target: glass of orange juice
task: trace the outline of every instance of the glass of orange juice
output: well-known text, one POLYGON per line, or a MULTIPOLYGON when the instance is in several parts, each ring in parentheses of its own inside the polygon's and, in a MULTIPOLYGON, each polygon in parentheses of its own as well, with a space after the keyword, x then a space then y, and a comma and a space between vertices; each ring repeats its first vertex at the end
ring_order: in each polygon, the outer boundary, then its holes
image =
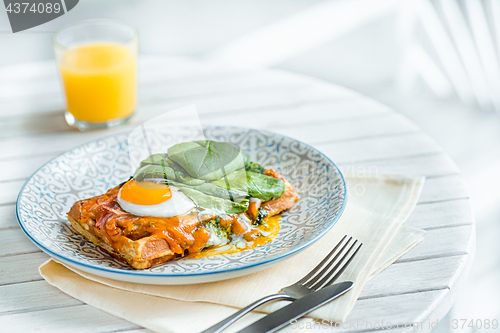
POLYGON ((82 130, 114 127, 125 122, 133 115, 136 106, 137 92, 138 33, 135 28, 121 22, 109 19, 93 19, 78 22, 62 28, 53 35, 52 40, 57 63, 66 99, 66 105, 65 118, 68 124, 82 130))

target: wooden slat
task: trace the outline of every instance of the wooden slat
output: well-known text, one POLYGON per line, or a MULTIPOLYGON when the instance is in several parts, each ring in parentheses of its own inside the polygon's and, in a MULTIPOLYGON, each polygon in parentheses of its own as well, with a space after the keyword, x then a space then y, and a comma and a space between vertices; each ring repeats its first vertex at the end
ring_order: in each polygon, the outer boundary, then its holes
POLYGON ((426 316, 448 292, 448 290, 441 290, 437 291, 433 291, 410 294, 398 295, 388 297, 359 300, 356 304, 346 321, 350 322, 364 322, 354 329, 337 329, 336 332, 361 332, 369 330, 371 328, 366 326, 367 322, 373 323, 377 322, 380 326, 382 319, 385 323, 390 322, 395 325, 398 323, 411 323, 420 321, 426 317, 426 316))
POLYGON ((42 280, 41 281, 37 281, 0 286, 0 294, 2 294, 2 300, 0 303, 0 316, 20 312, 29 312, 58 307, 81 305, 84 303, 69 296, 58 289, 50 285, 46 281, 42 280))
POLYGON ((18 226, 17 219, 15 213, 15 205, 13 204, 7 204, 9 205, 0 206, 0 231, 1 229, 10 228, 17 228, 18 226))
POLYGON ((29 98, 34 99, 41 96, 59 95, 60 97, 61 91, 61 87, 57 79, 57 75, 53 78, 41 81, 36 80, 32 81, 6 84, 0 84, 0 102, 5 103, 21 99, 25 99, 29 98))
MULTIPOLYGON (((0 285, 11 284, 40 280, 42 279, 38 271, 38 267, 44 262, 50 258, 48 255, 42 252, 8 256, 4 257, 0 257, 0 285)), ((23 245, 25 242, 23 239, 23 245)))
POLYGON ((160 98, 157 100, 142 104, 137 116, 137 121, 143 121, 148 120, 157 115, 162 114, 168 111, 191 104, 196 104, 200 117, 212 115, 243 113, 249 114, 256 109, 273 108, 279 109, 302 104, 326 101, 330 101, 351 100, 355 98, 351 95, 339 94, 338 91, 328 86, 321 86, 320 90, 316 85, 307 85, 303 86, 297 86, 269 88, 258 90, 249 90, 221 95, 209 96, 202 98, 189 98, 174 100, 167 100, 160 98))
POLYGON ((189 59, 182 57, 177 58, 173 57, 168 59, 162 56, 158 57, 147 55, 141 55, 139 59, 139 78, 140 82, 170 80, 174 82, 202 80, 213 77, 230 76, 236 75, 239 76, 244 76, 247 70, 237 70, 216 64, 210 64, 189 59))
POLYGON ((21 98, 14 100, 2 102, 2 112, 0 116, 0 120, 4 121, 10 118, 31 117, 38 114, 48 114, 56 112, 61 115, 65 108, 65 103, 63 99, 60 95, 51 95, 49 96, 40 96, 34 101, 33 99, 21 98))
POLYGON ((141 327, 124 320, 110 315, 102 311, 87 305, 68 306, 60 305, 63 307, 52 309, 7 315, 0 316, 0 327, 7 332, 21 332, 25 333, 34 332, 61 332, 84 333, 93 333, 119 331, 123 330, 136 329, 141 327))
POLYGON ((423 241, 410 251, 398 260, 398 262, 402 262, 420 260, 425 260, 431 258, 449 257, 455 255, 459 256, 467 254, 467 247, 470 242, 473 235, 474 225, 465 225, 463 226, 429 230, 425 235, 423 241))
POLYGON ((347 173, 368 174, 386 174, 423 175, 427 177, 432 177, 458 174, 460 171, 452 159, 447 155, 443 153, 433 153, 426 155, 420 155, 401 158, 360 162, 356 162, 338 165, 342 171, 347 173))
POLYGON ((451 176, 446 176, 427 179, 419 199, 419 204, 424 204, 447 200, 450 200, 467 198, 469 195, 468 191, 464 183, 462 175, 449 175, 451 176))
POLYGON ((54 61, 39 61, 37 62, 23 63, 0 67, 0 84, 9 84, 24 83, 27 81, 38 80, 50 80, 57 76, 56 66, 54 61))
POLYGON ((21 229, 5 229, 0 231, 0 239, 2 239, 2 245, 0 248, 0 258, 2 257, 11 256, 15 254, 31 253, 40 251, 24 234, 21 229))
POLYGON ((384 116, 374 117, 352 118, 344 121, 327 121, 320 119, 310 123, 307 120, 302 123, 297 123, 292 126, 279 126, 272 129, 276 132, 283 135, 289 136, 309 144, 318 144, 328 142, 348 141, 356 139, 369 138, 392 135, 420 132, 420 128, 403 117, 397 114, 392 113, 388 113, 384 116))
POLYGON ((21 137, 17 137, 9 139, 9 144, 5 146, 4 152, 0 153, 0 158, 3 159, 1 168, 10 168, 19 165, 22 170, 27 170, 24 174, 34 171, 44 163, 36 164, 37 161, 46 161, 65 151, 73 148, 81 144, 99 139, 105 137, 110 136, 112 132, 104 132, 98 131, 86 133, 74 131, 68 132, 60 132, 52 134, 43 134, 21 137), (11 160, 13 164, 9 165, 11 160))
POLYGON ((10 159, 6 161, 0 162, 0 182, 7 181, 28 179, 29 176, 33 174, 36 170, 47 162, 59 152, 54 152, 53 154, 45 155, 37 156, 39 155, 28 156, 24 156, 21 158, 14 159, 10 159))
POLYGON ((463 199, 459 200, 456 200, 417 205, 413 213, 405 224, 411 226, 428 230, 435 228, 442 228, 452 226, 457 226, 471 224, 474 222, 472 211, 470 206, 469 199, 463 199))
MULTIPOLYGON (((280 107, 267 107, 249 110, 244 112, 232 112, 228 114, 221 113, 200 115, 200 119, 203 126, 211 125, 216 126, 221 125, 264 129, 269 131, 283 134, 295 138, 305 137, 305 141, 311 144, 324 141, 329 139, 334 140, 346 139, 363 136, 363 132, 355 131, 348 133, 348 137, 342 136, 343 132, 336 133, 333 129, 354 124, 358 121, 362 122, 367 120, 378 121, 378 119, 390 116, 388 109, 375 109, 369 107, 370 103, 361 103, 357 101, 346 100, 340 101, 327 100, 315 102, 291 105, 280 107), (322 132, 318 139, 312 136, 317 136, 314 127, 324 123, 328 127, 332 127, 332 130, 322 132), (307 121, 302 120, 303 114, 307 114, 307 121), (293 130, 286 131, 287 127, 293 130)), ((393 134, 395 129, 391 128, 393 134)))
POLYGON ((49 133, 55 131, 67 131, 71 130, 65 122, 62 110, 57 110, 43 115, 44 116, 36 115, 26 117, 2 120, 0 124, 0 138, 8 138, 14 136, 20 136, 39 133, 49 133))
POLYGON ((15 203, 17 199, 17 196, 20 190, 24 184, 26 180, 18 180, 14 181, 0 182, 0 205, 9 204, 15 203))
POLYGON ((210 96, 236 93, 234 92, 250 91, 254 90, 259 91, 271 88, 273 89, 281 87, 302 86, 308 85, 308 81, 281 71, 257 71, 255 72, 249 72, 244 75, 237 75, 213 77, 209 79, 173 80, 168 80, 162 79, 161 81, 149 80, 140 84, 139 95, 139 101, 142 103, 147 103, 160 97, 164 99, 179 99, 195 97, 198 98, 205 96, 210 96))
MULTIPOLYGON (((342 95, 329 95, 329 98, 325 98, 316 100, 291 102, 286 104, 277 104, 258 107, 250 107, 238 109, 224 110, 214 110, 214 112, 200 111, 200 118, 203 125, 226 125, 259 128, 285 129, 292 125, 305 126, 335 121, 341 121, 345 119, 375 116, 394 112, 390 108, 380 105, 369 99, 357 99, 342 95)), ((162 110, 168 110, 165 104, 159 104, 143 109, 145 113, 154 114, 161 114, 162 110)))
POLYGON ((339 164, 348 164, 359 161, 391 159, 442 152, 442 148, 436 145, 434 141, 425 134, 421 133, 413 133, 406 135, 398 135, 383 137, 377 137, 351 141, 319 144, 314 146, 339 164))
POLYGON ((361 299, 369 298, 384 297, 401 294, 443 289, 450 289, 453 285, 457 276, 468 259, 467 255, 460 256, 430 259, 423 261, 404 262, 389 266, 388 268, 378 275, 365 286, 360 296, 361 299))

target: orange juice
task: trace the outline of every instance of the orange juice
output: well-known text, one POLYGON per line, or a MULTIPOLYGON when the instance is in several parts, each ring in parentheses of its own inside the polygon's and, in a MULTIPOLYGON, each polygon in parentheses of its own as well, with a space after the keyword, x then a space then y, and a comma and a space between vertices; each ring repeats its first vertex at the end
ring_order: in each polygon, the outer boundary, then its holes
POLYGON ((104 122, 115 119, 122 119, 131 115, 135 109, 137 96, 137 56, 130 48, 122 44, 110 42, 85 43, 67 50, 63 53, 59 62, 59 66, 67 101, 67 109, 77 120, 89 122, 104 122))

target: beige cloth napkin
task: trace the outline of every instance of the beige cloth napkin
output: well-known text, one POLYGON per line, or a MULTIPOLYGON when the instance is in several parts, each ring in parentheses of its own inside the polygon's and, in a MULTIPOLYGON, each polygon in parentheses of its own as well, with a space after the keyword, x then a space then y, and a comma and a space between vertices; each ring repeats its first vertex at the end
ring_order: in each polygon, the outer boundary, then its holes
MULTIPOLYGON (((331 231, 314 244, 288 260, 266 270, 234 279, 204 284, 180 286, 163 286, 145 285, 116 281, 96 276, 50 261, 40 266, 40 273, 48 282, 70 295, 100 309, 158 332, 197 332, 214 324, 236 311, 233 307, 240 308, 268 294, 275 293, 284 286, 294 283, 310 271, 345 234, 350 235, 364 243, 356 258, 337 281, 350 280, 356 282, 353 290, 323 307, 309 314, 310 318, 341 322, 345 320, 352 309, 365 283, 421 241, 425 232, 419 229, 402 226, 414 208, 423 186, 424 177, 386 176, 371 175, 360 177, 350 174, 347 178, 349 198, 344 214, 331 231)), ((263 316, 262 313, 253 312, 229 331, 234 331, 263 316)), ((288 304, 286 300, 263 305, 257 310, 266 313, 288 304)))

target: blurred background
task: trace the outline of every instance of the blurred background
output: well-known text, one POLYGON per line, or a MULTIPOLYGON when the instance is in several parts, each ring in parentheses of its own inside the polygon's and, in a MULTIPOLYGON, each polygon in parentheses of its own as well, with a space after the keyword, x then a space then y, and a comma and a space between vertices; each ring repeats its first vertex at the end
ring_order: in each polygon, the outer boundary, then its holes
MULTIPOLYGON (((500 185, 500 43, 500 0, 273 0, 213 0, 209 1, 135 0, 81 0, 74 9, 55 20, 23 32, 12 34, 5 10, 0 11, 0 67, 37 61, 53 61, 53 53, 50 38, 54 31, 63 25, 86 18, 115 18, 136 26, 140 33, 140 54, 175 56, 239 67, 260 67, 277 68, 316 77, 357 91, 381 102, 408 116, 434 138, 456 161, 468 184, 477 223, 477 247, 475 261, 466 286, 448 315, 452 318, 500 319, 500 194, 495 187, 500 185)), ((442 327, 439 332, 449 332, 442 327)))

